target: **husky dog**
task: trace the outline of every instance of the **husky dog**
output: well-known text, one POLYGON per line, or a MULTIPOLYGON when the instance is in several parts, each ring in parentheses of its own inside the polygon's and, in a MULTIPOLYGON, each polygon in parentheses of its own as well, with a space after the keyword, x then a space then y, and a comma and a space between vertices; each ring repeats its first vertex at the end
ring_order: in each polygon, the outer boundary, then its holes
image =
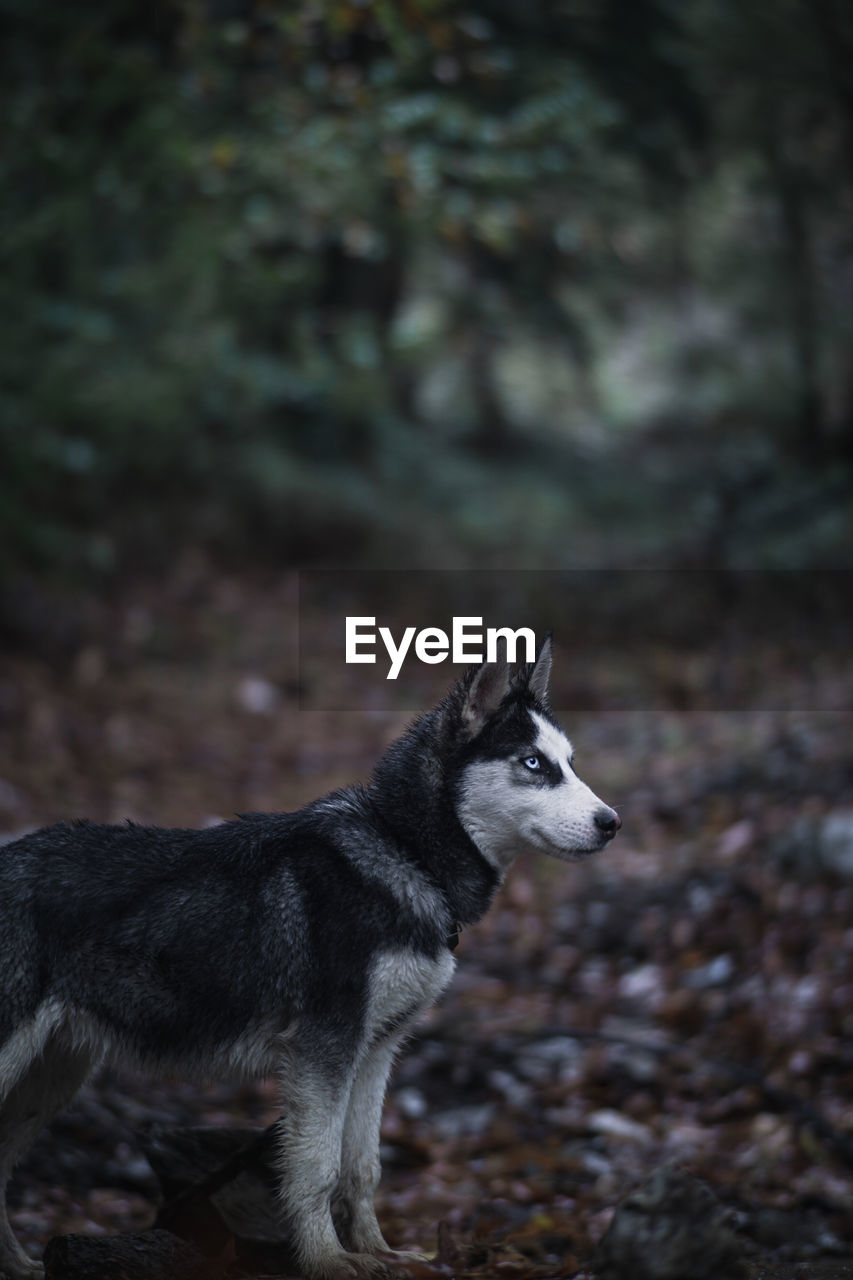
POLYGON ((147 1068, 202 1075, 278 1075, 283 1096, 278 1165, 282 1219, 302 1271, 313 1280, 387 1276, 407 1255, 395 1254, 383 1238, 372 1204, 379 1175, 379 1126, 387 1077, 397 1048, 412 1023, 451 981, 456 931, 482 917, 513 858, 527 848, 570 860, 602 850, 622 823, 575 774, 570 743, 546 708, 552 648, 548 638, 535 661, 512 674, 505 662, 484 663, 461 677, 441 704, 414 722, 381 759, 369 784, 337 791, 292 814, 251 814, 209 829, 187 830, 80 822, 41 829, 0 849, 0 1274, 20 1280, 42 1273, 17 1244, 1 1205, 14 1161, 107 1054, 121 1054, 147 1068))

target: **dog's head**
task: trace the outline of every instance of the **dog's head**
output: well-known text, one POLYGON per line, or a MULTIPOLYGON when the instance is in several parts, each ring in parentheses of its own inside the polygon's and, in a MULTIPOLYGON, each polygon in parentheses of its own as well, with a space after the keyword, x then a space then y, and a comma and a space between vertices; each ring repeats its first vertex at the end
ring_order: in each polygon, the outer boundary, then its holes
POLYGON ((458 683, 450 700, 460 747, 456 789, 458 818, 472 840, 491 863, 502 871, 525 849, 537 850, 561 859, 574 860, 596 853, 608 844, 622 824, 617 812, 599 799, 573 770, 573 746, 547 708, 553 643, 547 636, 534 663, 522 665, 513 675, 507 661, 487 662, 469 671, 458 683))

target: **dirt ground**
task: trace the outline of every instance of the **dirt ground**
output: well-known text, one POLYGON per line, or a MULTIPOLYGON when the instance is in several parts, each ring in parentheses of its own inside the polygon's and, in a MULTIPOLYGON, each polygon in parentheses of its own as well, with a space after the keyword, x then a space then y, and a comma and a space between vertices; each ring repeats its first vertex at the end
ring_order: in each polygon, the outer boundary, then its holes
MULTIPOLYGON (((439 1254, 438 1274, 587 1277, 618 1203, 660 1167, 681 1169, 711 1187, 751 1280, 820 1280, 853 1275, 853 718, 839 695, 839 711, 679 711, 583 713, 566 725, 578 747, 578 771, 622 816, 623 828, 610 850, 583 866, 521 858, 488 917, 461 936, 455 984, 422 1024, 395 1070, 385 1114, 379 1216, 393 1244, 439 1254)), ((8 648, 0 666, 0 830, 6 840, 36 825, 76 816, 198 826, 248 809, 290 809, 337 785, 362 778, 406 718, 389 702, 358 713, 300 710, 294 577, 248 586, 189 565, 167 583, 140 587, 73 616, 66 628, 8 648)), ((156 1185, 137 1138, 147 1124, 261 1125, 276 1118, 276 1083, 199 1085, 155 1082, 108 1067, 33 1147, 9 1191, 16 1231, 35 1255, 54 1233, 140 1230, 153 1220, 156 1185)), ((301 625, 323 627, 319 614, 301 625)))

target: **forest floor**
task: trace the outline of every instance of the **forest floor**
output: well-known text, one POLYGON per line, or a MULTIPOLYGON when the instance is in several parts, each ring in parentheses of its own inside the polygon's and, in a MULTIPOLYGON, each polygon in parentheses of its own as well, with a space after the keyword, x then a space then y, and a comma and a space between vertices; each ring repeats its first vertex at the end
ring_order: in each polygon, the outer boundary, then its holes
MULTIPOLYGON (((597 1248, 621 1200, 661 1168, 681 1168, 713 1189, 752 1280, 824 1280, 853 1275, 853 728, 843 697, 838 711, 680 711, 583 713, 566 725, 578 748, 579 772, 623 817, 623 830, 606 853, 580 866, 523 857, 511 872, 489 916, 461 936, 454 985, 422 1022, 394 1072, 384 1118, 379 1217, 393 1245, 439 1253, 436 1274, 592 1277, 597 1248)), ((6 839, 41 823, 79 816, 199 825, 248 809, 292 808, 335 786, 361 778, 406 719, 391 705, 344 713, 300 710, 294 678, 293 580, 257 588, 188 571, 173 582, 138 589, 4 655, 0 669, 0 830, 6 839)), ((137 1138, 146 1125, 266 1125, 277 1115, 275 1081, 205 1088, 150 1080, 109 1067, 33 1146, 9 1191, 15 1229, 35 1255, 55 1233, 142 1230, 155 1216, 156 1183, 137 1138)))

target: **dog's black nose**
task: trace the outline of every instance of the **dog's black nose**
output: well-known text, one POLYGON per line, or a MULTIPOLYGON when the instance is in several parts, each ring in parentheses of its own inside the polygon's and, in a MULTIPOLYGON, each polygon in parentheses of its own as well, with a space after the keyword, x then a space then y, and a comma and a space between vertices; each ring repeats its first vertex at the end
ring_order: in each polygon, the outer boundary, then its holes
POLYGON ((609 836, 613 836, 622 825, 620 817, 616 811, 609 808, 603 808, 595 814, 594 821, 596 826, 600 829, 602 833, 609 836))

